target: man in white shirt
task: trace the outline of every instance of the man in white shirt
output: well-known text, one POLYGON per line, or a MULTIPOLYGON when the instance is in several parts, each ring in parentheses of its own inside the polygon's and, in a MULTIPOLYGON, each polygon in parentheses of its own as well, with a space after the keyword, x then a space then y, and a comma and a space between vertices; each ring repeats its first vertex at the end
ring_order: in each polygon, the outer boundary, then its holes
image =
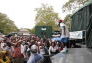
POLYGON ((67 26, 65 25, 63 20, 59 20, 59 23, 61 35, 60 39, 61 37, 61 42, 63 42, 65 47, 64 49, 67 50, 67 47, 69 47, 69 31, 67 26))
POLYGON ((62 37, 66 37, 69 38, 69 31, 67 26, 65 25, 63 20, 60 20, 59 23, 61 35, 61 39, 62 37))

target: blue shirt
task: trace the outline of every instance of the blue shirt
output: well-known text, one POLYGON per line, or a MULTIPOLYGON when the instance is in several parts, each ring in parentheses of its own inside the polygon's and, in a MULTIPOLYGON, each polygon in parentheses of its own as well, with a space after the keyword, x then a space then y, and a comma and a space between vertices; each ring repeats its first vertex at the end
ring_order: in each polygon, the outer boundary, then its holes
POLYGON ((39 54, 32 54, 27 62, 28 63, 37 63, 43 60, 43 55, 39 54))

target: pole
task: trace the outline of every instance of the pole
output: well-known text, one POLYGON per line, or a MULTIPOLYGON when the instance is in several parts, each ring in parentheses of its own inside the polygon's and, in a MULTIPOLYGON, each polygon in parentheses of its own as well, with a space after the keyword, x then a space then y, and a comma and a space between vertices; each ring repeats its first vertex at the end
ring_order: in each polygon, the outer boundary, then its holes
MULTIPOLYGON (((85 44, 87 44, 86 41, 86 29, 85 32, 85 44)), ((87 48, 87 45, 86 46, 87 48)))

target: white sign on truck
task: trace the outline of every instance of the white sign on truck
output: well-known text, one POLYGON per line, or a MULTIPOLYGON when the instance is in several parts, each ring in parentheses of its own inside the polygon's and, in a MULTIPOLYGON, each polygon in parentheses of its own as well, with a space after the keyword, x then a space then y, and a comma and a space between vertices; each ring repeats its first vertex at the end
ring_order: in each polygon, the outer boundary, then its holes
POLYGON ((83 31, 73 31, 75 32, 70 32, 70 39, 83 39, 83 31))

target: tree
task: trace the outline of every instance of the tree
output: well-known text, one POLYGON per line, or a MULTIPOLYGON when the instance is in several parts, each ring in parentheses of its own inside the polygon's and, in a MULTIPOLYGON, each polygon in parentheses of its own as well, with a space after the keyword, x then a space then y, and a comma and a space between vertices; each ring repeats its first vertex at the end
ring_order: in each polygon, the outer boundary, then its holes
POLYGON ((52 6, 45 5, 43 4, 41 8, 36 8, 35 12, 36 11, 37 12, 35 20, 36 22, 36 26, 45 26, 43 25, 48 26, 52 26, 53 30, 58 30, 59 28, 57 26, 56 21, 59 20, 58 13, 54 12, 54 10, 52 6))
POLYGON ((33 28, 29 31, 33 34, 35 34, 35 28, 33 28))
POLYGON ((72 22, 71 16, 73 15, 69 14, 65 17, 64 22, 68 27, 70 31, 71 29, 71 20, 72 22))
MULTIPOLYGON (((70 0, 64 4, 64 6, 63 6, 63 11, 72 11, 72 12, 75 12, 77 9, 79 9, 81 6, 83 6, 86 2, 88 2, 89 0, 70 0)), ((91 1, 91 0, 90 1, 91 1)))
POLYGON ((5 33, 3 34, 7 34, 11 32, 16 32, 18 29, 12 20, 9 19, 6 14, 0 13, 0 32, 5 33))

